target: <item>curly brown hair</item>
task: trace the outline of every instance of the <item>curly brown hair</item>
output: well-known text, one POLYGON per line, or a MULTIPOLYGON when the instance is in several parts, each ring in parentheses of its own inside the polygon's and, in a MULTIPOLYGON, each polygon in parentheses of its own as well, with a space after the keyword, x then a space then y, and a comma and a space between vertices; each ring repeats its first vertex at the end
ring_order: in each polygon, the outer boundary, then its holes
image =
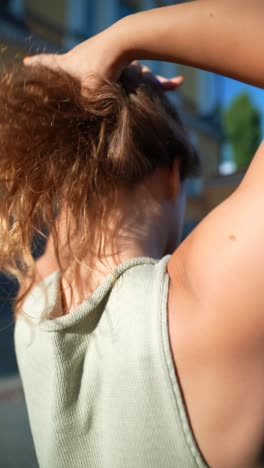
MULTIPOLYGON (((104 226, 111 213, 111 201, 117 189, 121 187, 130 188, 141 182, 156 169, 171 165, 177 157, 180 161, 180 176, 182 180, 198 171, 199 161, 195 152, 189 142, 186 132, 176 111, 166 98, 159 84, 152 81, 135 68, 129 67, 123 73, 118 83, 105 81, 95 90, 87 90, 83 93, 79 81, 64 73, 41 67, 22 67, 3 73, 0 79, 0 233, 1 237, 0 254, 0 270, 16 278, 20 283, 30 270, 33 282, 35 262, 32 253, 32 244, 36 234, 46 237, 51 231, 56 239, 56 218, 63 206, 67 206, 76 230, 83 229, 79 245, 71 248, 72 262, 77 267, 93 244, 93 226, 104 226)), ((56 254, 60 265, 60 246, 57 245, 56 254)), ((71 243, 69 235, 66 242, 71 243)), ((20 298, 29 290, 30 285, 20 298)))

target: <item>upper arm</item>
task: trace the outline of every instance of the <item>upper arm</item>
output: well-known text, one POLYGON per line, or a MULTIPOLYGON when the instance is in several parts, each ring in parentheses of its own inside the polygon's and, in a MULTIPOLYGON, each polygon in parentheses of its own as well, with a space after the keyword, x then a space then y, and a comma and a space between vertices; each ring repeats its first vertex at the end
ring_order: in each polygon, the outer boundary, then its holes
POLYGON ((199 444, 210 465, 217 467, 249 467, 257 466, 256 458, 263 448, 264 424, 264 261, 264 144, 258 151, 242 183, 232 195, 209 214, 175 252, 169 265, 171 284, 169 302, 169 329, 172 351, 193 428, 199 444))
POLYGON ((208 215, 193 232, 182 246, 186 273, 193 292, 203 304, 214 305, 228 321, 232 310, 232 318, 250 317, 250 322, 253 326, 257 325, 261 338, 264 338, 264 200, 264 144, 262 144, 251 164, 242 182, 235 192, 208 215))

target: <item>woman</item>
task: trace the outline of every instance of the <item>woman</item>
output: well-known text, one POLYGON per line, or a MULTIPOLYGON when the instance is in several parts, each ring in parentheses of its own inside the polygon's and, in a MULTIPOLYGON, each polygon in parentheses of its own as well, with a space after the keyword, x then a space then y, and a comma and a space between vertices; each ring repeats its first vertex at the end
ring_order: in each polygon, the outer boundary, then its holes
MULTIPOLYGON (((175 228, 170 223, 180 190, 181 166, 177 157, 165 167, 156 166, 137 187, 120 184, 111 201, 115 214, 114 222, 103 223, 94 234, 86 262, 80 265, 78 252, 83 245, 79 228, 88 229, 88 225, 80 226, 76 217, 69 216, 69 207, 60 206, 57 224, 46 253, 37 266, 37 273, 44 281, 30 293, 17 320, 16 346, 39 462, 42 467, 188 467, 201 466, 250 468, 264 466, 263 453, 264 420, 263 367, 264 342, 263 307, 263 220, 261 216, 263 193, 264 150, 261 146, 240 186, 227 200, 214 210, 174 252, 171 257, 164 257, 171 234, 176 239, 175 228), (66 273, 73 260, 78 267, 66 273), (63 279, 57 274, 58 260, 63 279), (95 280, 89 267, 98 272, 95 280), (63 310, 70 312, 62 317, 63 310)), ((80 79, 84 99, 97 98, 100 89, 105 90, 104 79, 116 80, 133 59, 165 59, 208 69, 261 86, 264 82, 262 15, 264 8, 262 0, 253 0, 249 4, 241 0, 200 1, 142 13, 127 18, 63 56, 38 56, 25 60, 25 64, 41 72, 40 64, 65 72, 80 79)), ((69 193, 74 189, 61 178, 57 184, 64 183, 62 192, 70 203, 69 193)), ((109 158, 116 158, 122 174, 122 156, 114 151, 109 158)), ((103 148, 108 135, 105 131, 95 147, 103 148)), ((24 233, 24 229, 14 221, 9 230, 24 233)), ((92 181, 96 202, 97 170, 92 181)), ((54 208, 45 214, 44 227, 53 213, 54 208)), ((96 110, 100 116, 108 110, 103 106, 96 110)), ((93 204, 89 216, 98 216, 93 204)), ((115 137, 123 139, 126 127, 115 137)), ((107 211, 102 210, 101 220, 107 219, 107 211)), ((38 194, 37 177, 33 192, 38 194)), ((135 98, 128 92, 129 100, 135 98)))

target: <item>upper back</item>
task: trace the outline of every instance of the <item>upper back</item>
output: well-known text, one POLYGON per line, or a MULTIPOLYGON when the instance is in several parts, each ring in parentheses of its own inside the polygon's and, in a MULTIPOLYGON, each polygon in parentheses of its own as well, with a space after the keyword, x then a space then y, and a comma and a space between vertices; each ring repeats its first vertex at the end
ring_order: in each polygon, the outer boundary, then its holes
POLYGON ((19 316, 16 326, 16 347, 19 366, 24 386, 30 421, 40 466, 45 468, 70 467, 130 468, 161 467, 190 468, 206 466, 194 439, 182 397, 170 350, 167 326, 167 305, 169 278, 166 269, 169 257, 159 261, 143 258, 132 259, 119 266, 79 309, 68 315, 49 321, 47 315, 59 316, 59 277, 55 272, 39 287, 34 289, 24 305, 24 313, 19 316))

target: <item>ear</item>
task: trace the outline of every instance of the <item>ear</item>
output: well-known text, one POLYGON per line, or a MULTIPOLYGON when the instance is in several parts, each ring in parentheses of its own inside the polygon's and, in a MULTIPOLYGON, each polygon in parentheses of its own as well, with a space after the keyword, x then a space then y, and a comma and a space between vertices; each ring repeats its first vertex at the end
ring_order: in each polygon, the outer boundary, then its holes
POLYGON ((172 164, 170 171, 169 178, 169 185, 170 199, 175 200, 179 194, 180 190, 180 163, 179 159, 175 159, 172 164))

